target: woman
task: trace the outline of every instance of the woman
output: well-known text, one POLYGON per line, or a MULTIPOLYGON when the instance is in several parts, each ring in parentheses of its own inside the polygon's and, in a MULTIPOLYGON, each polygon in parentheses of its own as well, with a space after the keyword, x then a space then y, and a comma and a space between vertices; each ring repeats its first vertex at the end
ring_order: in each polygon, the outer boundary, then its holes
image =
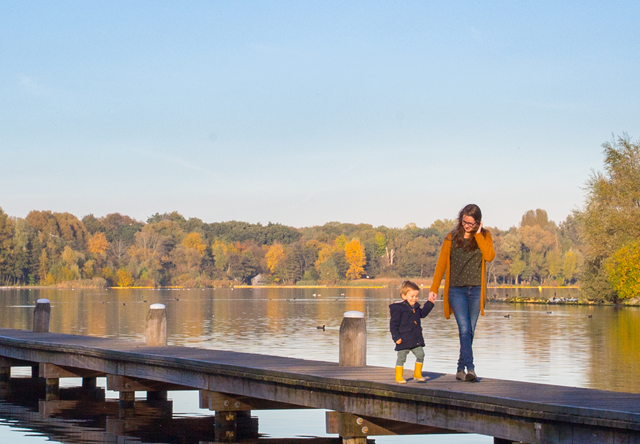
POLYGON ((481 210, 477 205, 469 204, 459 212, 457 226, 446 236, 441 249, 429 294, 437 294, 442 279, 446 272, 443 301, 445 318, 449 319, 452 310, 458 325, 460 344, 460 353, 457 366, 456 379, 474 382, 478 381, 474 366, 472 346, 475 329, 479 314, 484 315, 484 308, 486 301, 486 262, 494 260, 495 254, 492 238, 489 232, 483 228, 481 210))

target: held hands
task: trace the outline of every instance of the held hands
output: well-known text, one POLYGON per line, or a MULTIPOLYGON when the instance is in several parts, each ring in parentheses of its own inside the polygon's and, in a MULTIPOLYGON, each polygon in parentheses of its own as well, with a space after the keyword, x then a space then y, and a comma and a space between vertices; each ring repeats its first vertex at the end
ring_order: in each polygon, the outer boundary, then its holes
POLYGON ((437 293, 431 291, 429 294, 428 299, 430 302, 435 303, 435 302, 437 298, 437 293))

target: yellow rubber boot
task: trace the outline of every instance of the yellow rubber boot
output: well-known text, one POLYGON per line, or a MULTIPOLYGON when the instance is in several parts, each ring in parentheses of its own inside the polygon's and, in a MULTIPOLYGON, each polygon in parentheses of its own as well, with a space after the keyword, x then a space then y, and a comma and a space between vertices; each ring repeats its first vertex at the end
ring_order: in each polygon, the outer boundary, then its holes
POLYGON ((415 367, 414 374, 414 378, 415 380, 420 382, 424 382, 426 380, 422 377, 422 373, 423 363, 420 363, 416 362, 415 367))
POLYGON ((401 366, 396 366, 395 368, 396 382, 400 383, 401 384, 406 384, 406 380, 403 379, 403 367, 401 366))

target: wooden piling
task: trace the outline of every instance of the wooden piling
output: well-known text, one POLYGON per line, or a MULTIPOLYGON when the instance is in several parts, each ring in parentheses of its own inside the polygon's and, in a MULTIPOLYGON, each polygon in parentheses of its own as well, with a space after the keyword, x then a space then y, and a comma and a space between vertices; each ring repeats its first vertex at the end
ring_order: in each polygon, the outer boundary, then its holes
POLYGON ((38 299, 34 310, 33 327, 33 333, 49 333, 50 314, 51 310, 50 305, 50 301, 47 299, 38 299))
POLYGON ((147 391, 147 402, 163 401, 167 401, 168 399, 168 391, 164 390, 160 390, 162 391, 147 391))
POLYGON ((166 310, 164 304, 152 304, 146 318, 146 328, 145 332, 146 336, 146 345, 151 346, 167 346, 167 325, 166 310))
POLYGON ((46 378, 46 387, 45 400, 50 401, 59 400, 60 398, 59 391, 60 393, 59 384, 59 378, 46 378))
POLYGON ((82 380, 82 388, 87 389, 96 389, 97 385, 97 378, 95 377, 83 377, 82 380))
POLYGON ((135 411, 135 391, 119 391, 119 419, 133 418, 135 411))
POLYGON ((6 367, 2 366, 4 367, 0 367, 0 389, 6 389, 9 385, 11 377, 11 367, 6 367))
POLYGON ((349 311, 344 313, 343 320, 340 327, 339 338, 339 365, 347 367, 361 367, 366 366, 366 322, 364 318, 364 314, 358 311, 349 311))

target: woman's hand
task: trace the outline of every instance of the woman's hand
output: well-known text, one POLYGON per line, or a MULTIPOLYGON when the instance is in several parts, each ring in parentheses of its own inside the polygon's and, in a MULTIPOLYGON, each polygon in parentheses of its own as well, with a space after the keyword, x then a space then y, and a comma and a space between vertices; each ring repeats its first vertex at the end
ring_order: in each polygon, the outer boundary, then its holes
POLYGON ((481 220, 478 226, 478 229, 476 233, 477 234, 481 234, 483 225, 482 221, 481 220))
POLYGON ((429 294, 428 300, 431 302, 435 302, 435 301, 437 298, 437 293, 431 291, 429 294))

